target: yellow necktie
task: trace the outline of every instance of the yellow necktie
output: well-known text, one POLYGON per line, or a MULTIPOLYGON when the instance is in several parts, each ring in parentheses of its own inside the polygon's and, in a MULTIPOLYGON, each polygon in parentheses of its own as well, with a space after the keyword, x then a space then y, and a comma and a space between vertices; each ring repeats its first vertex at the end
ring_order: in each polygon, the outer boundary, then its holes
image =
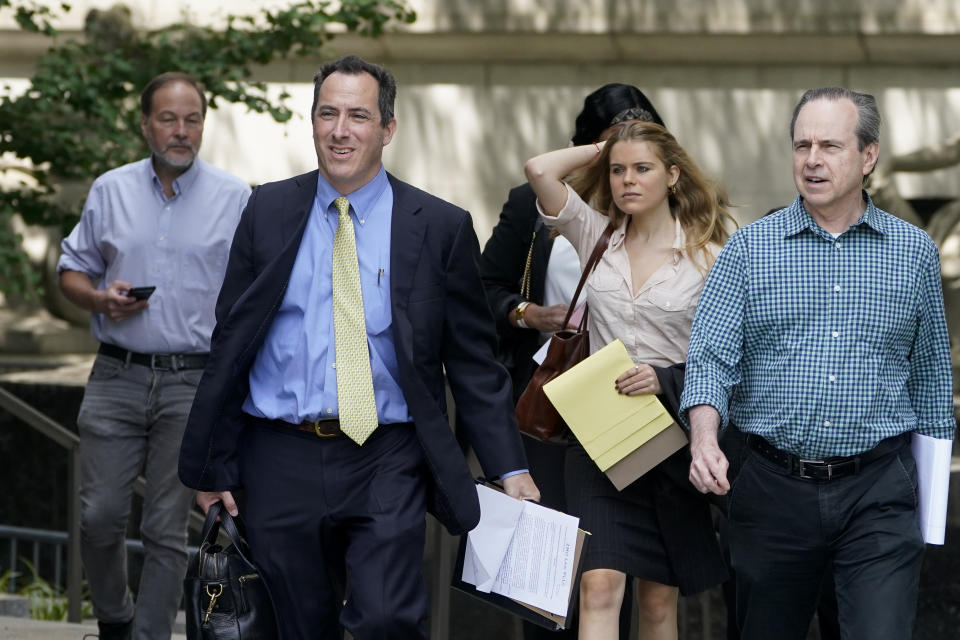
POLYGON ((341 196, 334 201, 339 213, 339 220, 333 244, 332 271, 332 292, 336 357, 337 385, 340 427, 345 434, 361 446, 378 425, 378 419, 370 363, 361 286, 353 222, 349 215, 349 201, 341 196))

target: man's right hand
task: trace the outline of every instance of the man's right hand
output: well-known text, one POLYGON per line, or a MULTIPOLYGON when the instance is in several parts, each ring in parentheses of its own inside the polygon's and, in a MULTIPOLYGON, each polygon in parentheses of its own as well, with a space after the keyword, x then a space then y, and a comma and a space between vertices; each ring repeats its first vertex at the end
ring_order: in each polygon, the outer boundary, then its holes
POLYGON ((707 405, 699 405, 689 409, 691 455, 692 459, 689 475, 690 481, 700 493, 712 493, 724 496, 730 489, 727 473, 729 463, 719 446, 717 434, 720 420, 719 415, 714 407, 707 405))
POLYGON ((196 498, 197 503, 206 515, 211 506, 217 502, 222 502, 224 507, 230 515, 236 517, 238 514, 238 509, 235 501, 230 491, 216 492, 198 491, 196 498))
POLYGON ((149 305, 147 300, 138 300, 125 294, 133 285, 127 281, 116 280, 111 283, 109 287, 99 293, 98 298, 97 311, 108 317, 115 322, 120 322, 145 310, 149 305))

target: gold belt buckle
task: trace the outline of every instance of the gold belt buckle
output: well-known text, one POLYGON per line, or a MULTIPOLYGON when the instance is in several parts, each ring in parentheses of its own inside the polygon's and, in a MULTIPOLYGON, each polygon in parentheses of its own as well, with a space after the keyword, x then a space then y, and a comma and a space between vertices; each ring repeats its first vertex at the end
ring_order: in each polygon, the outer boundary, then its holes
POLYGON ((321 438, 332 437, 336 437, 337 434, 326 433, 322 433, 319 428, 320 423, 324 421, 318 419, 318 420, 313 421, 314 430, 316 435, 321 438))

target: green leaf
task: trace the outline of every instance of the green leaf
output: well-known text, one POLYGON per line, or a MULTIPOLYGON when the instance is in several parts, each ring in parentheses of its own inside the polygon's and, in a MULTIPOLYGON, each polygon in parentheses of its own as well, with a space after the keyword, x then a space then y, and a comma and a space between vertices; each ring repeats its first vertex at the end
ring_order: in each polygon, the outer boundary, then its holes
POLYGON ((99 12, 87 20, 83 40, 54 39, 59 12, 70 11, 70 3, 60 2, 59 10, 28 0, 0 0, 0 13, 12 11, 19 28, 48 37, 50 47, 39 61, 27 91, 16 95, 8 86, 0 90, 0 152, 32 164, 31 176, 37 186, 17 185, 0 188, 0 291, 30 293, 40 284, 37 268, 30 264, 8 222, 17 213, 29 224, 50 225, 68 232, 78 221, 86 193, 69 200, 54 197, 66 179, 86 184, 105 171, 145 156, 149 152, 139 132, 139 90, 155 75, 175 68, 191 73, 206 86, 211 110, 225 103, 242 104, 255 113, 265 113, 278 122, 288 122, 292 116, 286 91, 272 99, 265 83, 252 80, 255 67, 286 58, 319 55, 334 36, 327 30, 333 25, 342 25, 347 31, 375 37, 386 29, 412 22, 416 16, 405 0, 345 0, 337 4, 322 0, 301 0, 248 15, 228 15, 223 30, 184 22, 146 31, 130 23, 129 12, 122 4, 99 12))

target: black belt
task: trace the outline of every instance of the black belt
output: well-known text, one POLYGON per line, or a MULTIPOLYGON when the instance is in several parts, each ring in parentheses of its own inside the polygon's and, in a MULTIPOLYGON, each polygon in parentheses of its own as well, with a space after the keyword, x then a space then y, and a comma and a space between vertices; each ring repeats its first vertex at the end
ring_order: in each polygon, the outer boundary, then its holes
POLYGON ((129 363, 145 366, 155 369, 176 371, 186 369, 203 369, 206 365, 209 355, 208 353, 181 354, 148 354, 129 351, 118 346, 102 342, 98 350, 99 354, 119 359, 129 363))
POLYGON ((747 443, 752 449, 783 468, 791 475, 804 479, 808 479, 826 481, 857 474, 862 468, 881 457, 897 450, 908 441, 908 434, 904 433, 884 440, 872 449, 854 456, 832 457, 821 460, 807 460, 781 450, 775 447, 762 437, 754 434, 747 434, 747 443))

